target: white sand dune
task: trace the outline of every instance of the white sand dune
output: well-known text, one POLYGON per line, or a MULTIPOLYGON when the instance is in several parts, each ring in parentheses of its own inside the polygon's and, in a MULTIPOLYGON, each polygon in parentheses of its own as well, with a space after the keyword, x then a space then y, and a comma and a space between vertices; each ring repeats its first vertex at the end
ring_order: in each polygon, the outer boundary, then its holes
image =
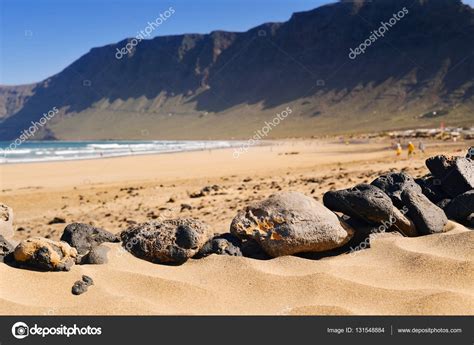
POLYGON ((76 266, 69 272, 38 272, 13 268, 0 263, 0 310, 2 314, 28 314, 71 315, 92 314, 106 315, 135 314, 219 314, 232 315, 241 314, 292 315, 296 314, 317 315, 450 315, 474 315, 474 232, 455 224, 453 231, 442 234, 411 238, 387 235, 374 239, 371 248, 352 255, 345 255, 317 260, 310 260, 297 257, 282 257, 267 261, 236 257, 212 256, 199 260, 191 260, 181 266, 166 266, 149 263, 122 251, 119 244, 109 244, 109 264, 76 266), (85 294, 78 296, 71 295, 71 286, 84 274, 91 276, 95 283, 85 294))

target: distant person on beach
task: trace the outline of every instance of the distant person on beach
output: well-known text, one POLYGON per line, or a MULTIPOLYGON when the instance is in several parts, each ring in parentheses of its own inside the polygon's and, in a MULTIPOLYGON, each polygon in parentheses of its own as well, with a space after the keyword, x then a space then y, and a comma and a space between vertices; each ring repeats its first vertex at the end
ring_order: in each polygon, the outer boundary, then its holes
POLYGON ((426 149, 425 145, 421 140, 418 145, 419 150, 424 154, 425 153, 425 149, 426 149))
POLYGON ((415 152, 415 148, 414 144, 410 141, 408 144, 407 148, 408 150, 408 157, 410 158, 415 152))
POLYGON ((402 147, 400 143, 397 143, 396 146, 396 155, 399 156, 402 154, 402 147))

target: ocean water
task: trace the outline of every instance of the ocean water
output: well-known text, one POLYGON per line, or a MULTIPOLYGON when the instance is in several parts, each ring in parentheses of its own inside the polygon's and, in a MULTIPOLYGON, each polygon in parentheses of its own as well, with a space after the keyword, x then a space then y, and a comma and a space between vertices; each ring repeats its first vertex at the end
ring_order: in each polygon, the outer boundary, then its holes
POLYGON ((55 161, 88 159, 150 154, 213 149, 216 148, 228 148, 240 146, 242 143, 235 141, 78 141, 27 141, 15 148, 11 149, 11 142, 4 142, 0 141, 0 164, 31 162, 55 161))

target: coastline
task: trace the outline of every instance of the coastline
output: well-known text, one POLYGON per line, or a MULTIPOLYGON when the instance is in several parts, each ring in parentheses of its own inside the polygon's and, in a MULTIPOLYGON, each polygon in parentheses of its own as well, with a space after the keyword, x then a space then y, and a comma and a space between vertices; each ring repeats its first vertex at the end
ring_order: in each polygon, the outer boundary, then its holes
MULTIPOLYGON (((456 229, 447 233, 413 238, 405 238, 388 234, 378 237, 371 247, 356 254, 313 260, 290 256, 282 257, 266 261, 235 257, 212 256, 175 267, 154 264, 141 260, 121 251, 119 244, 108 244, 110 263, 103 265, 75 265, 71 271, 59 274, 16 269, 0 264, 0 273, 5 277, 0 284, 0 305, 2 314, 69 315, 221 314, 252 315, 441 315, 471 315, 474 308, 474 291, 471 285, 473 256, 471 245, 474 233, 457 224, 456 229), (71 285, 83 274, 91 275, 96 283, 87 294, 78 298, 70 293, 71 285), (34 291, 28 288, 32 283, 36 286, 34 291)), ((161 216, 197 218, 209 224, 216 233, 226 232, 237 211, 278 191, 297 191, 321 201, 325 191, 350 187, 358 183, 369 183, 380 174, 391 170, 404 171, 415 177, 428 173, 423 160, 434 154, 460 154, 470 143, 427 142, 427 152, 407 159, 406 152, 398 159, 388 140, 372 140, 362 143, 348 144, 325 140, 275 140, 271 145, 251 147, 247 153, 236 159, 232 155, 232 149, 224 149, 92 160, 9 165, 0 166, 3 202, 14 209, 15 241, 34 236, 44 236, 57 241, 67 223, 82 222, 118 233, 133 225, 161 216), (201 197, 192 196, 206 186, 217 186, 216 191, 201 197), (48 224, 56 217, 63 218, 65 223, 48 224)))
MULTIPOLYGON (((342 144, 315 140, 293 140, 279 141, 268 141, 257 146, 251 147, 249 151, 237 158, 233 158, 233 148, 219 148, 213 149, 175 152, 117 157, 107 157, 96 159, 73 160, 23 163, 16 163, 0 165, 0 177, 4 180, 0 184, 3 190, 32 187, 31 183, 36 183, 33 187, 55 187, 66 185, 105 183, 128 181, 144 181, 155 178, 167 180, 189 178, 192 170, 192 177, 218 177, 224 175, 242 174, 246 173, 253 174, 260 170, 265 173, 273 168, 281 169, 285 166, 285 162, 296 162, 307 167, 311 165, 309 158, 313 157, 319 161, 323 160, 328 164, 350 161, 354 159, 353 153, 368 150, 374 152, 366 158, 379 158, 392 153, 386 149, 386 144, 361 144, 357 146, 348 147, 342 144), (208 166, 203 166, 199 162, 220 166, 218 170, 208 166), (23 170, 25 164, 34 168, 33 170, 23 170), (299 155, 291 155, 291 151, 297 151, 299 155), (119 176, 112 176, 110 172, 117 172, 119 176), (129 167, 141 167, 138 171, 129 167), (64 179, 58 178, 59 173, 64 179)), ((362 156, 355 159, 363 159, 362 156)))
MULTIPOLYGON (((219 143, 223 142, 231 144, 228 146, 213 146, 201 148, 194 148, 190 147, 185 149, 179 150, 179 149, 164 151, 137 151, 129 150, 133 153, 125 153, 109 155, 104 155, 102 151, 97 150, 98 153, 102 153, 101 155, 94 157, 80 157, 68 158, 48 159, 32 161, 5 161, 0 163, 0 169, 2 165, 23 164, 52 163, 57 162, 80 161, 86 161, 90 160, 118 158, 136 156, 154 155, 187 152, 201 151, 236 148, 241 147, 238 144, 244 143, 244 141, 234 140, 224 140, 220 141, 210 140, 209 141, 203 140, 199 141, 187 140, 180 140, 179 143, 184 143, 188 142, 191 143, 195 142, 204 143, 219 143)), ((129 141, 106 141, 54 141, 49 143, 84 143, 91 144, 100 143, 104 145, 111 144, 121 144, 125 145, 129 141)), ((134 144, 145 144, 150 143, 149 141, 135 141, 134 144)), ((43 143, 40 141, 32 141, 29 143, 43 143)), ((4 149, 3 152, 3 157, 5 157, 4 149)), ((167 142, 162 140, 163 143, 167 142)), ((159 142, 158 140, 153 142, 159 142)), ((173 141, 168 141, 168 142, 175 142, 173 141)))

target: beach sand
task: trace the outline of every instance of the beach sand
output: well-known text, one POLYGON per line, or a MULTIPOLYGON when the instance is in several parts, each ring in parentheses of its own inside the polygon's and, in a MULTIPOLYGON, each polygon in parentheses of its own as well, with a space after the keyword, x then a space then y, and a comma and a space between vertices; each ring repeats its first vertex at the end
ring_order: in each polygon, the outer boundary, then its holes
MULTIPOLYGON (((317 260, 311 260, 298 257, 282 257, 266 261, 237 257, 212 256, 173 267, 148 263, 120 250, 120 244, 109 244, 109 263, 104 265, 75 265, 70 272, 39 272, 13 268, 0 263, 0 314, 37 314, 41 315, 84 314, 114 315, 119 314, 269 314, 273 315, 302 314, 388 314, 393 315, 474 314, 474 232, 454 223, 453 230, 443 234, 409 238, 387 234, 373 239, 371 248, 355 253, 317 260), (79 297, 71 294, 71 286, 84 274, 91 276, 96 284, 79 297)), ((261 200, 280 190, 299 191, 320 200, 327 190, 349 187, 361 182, 370 182, 379 175, 392 169, 420 176, 427 173, 423 160, 432 154, 461 154, 471 143, 428 143, 428 151, 409 160, 404 156, 397 160, 388 140, 374 139, 346 144, 328 140, 288 140, 251 148, 237 159, 229 149, 80 161, 6 165, 0 167, 1 201, 15 209, 16 240, 38 235, 59 239, 65 224, 47 224, 55 217, 64 218, 67 223, 84 222, 116 232, 126 229, 129 225, 158 217, 196 217, 210 224, 216 232, 227 232, 231 221, 237 211, 253 201, 261 200), (217 190, 203 197, 190 197, 207 185, 218 185, 217 190), (191 209, 182 209, 182 204, 190 205, 191 209)))

